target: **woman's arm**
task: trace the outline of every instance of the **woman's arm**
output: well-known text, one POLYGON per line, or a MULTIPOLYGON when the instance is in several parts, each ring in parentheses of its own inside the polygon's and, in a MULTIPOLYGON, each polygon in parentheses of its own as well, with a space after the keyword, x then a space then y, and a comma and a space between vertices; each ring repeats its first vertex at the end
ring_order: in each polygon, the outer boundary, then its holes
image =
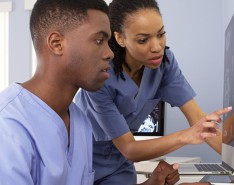
POLYGON ((130 160, 135 162, 145 160, 147 160, 167 154, 185 145, 190 144, 199 144, 203 142, 205 138, 213 137, 220 134, 219 128, 215 122, 220 121, 220 115, 221 115, 231 110, 225 109, 219 110, 219 114, 215 113, 208 115, 203 116, 198 122, 189 128, 181 131, 179 131, 159 138, 147 140, 137 141, 136 142, 131 132, 128 132, 125 134, 112 140, 115 145, 118 149, 124 156, 130 160))

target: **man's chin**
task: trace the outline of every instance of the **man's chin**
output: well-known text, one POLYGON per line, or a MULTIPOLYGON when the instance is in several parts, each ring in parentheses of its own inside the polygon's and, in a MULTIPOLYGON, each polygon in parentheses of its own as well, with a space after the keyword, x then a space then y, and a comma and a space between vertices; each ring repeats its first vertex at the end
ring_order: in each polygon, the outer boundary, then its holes
POLYGON ((95 92, 99 90, 100 88, 101 90, 101 86, 102 87, 104 83, 100 83, 102 84, 94 84, 96 85, 89 88, 82 88, 85 90, 91 92, 95 92))

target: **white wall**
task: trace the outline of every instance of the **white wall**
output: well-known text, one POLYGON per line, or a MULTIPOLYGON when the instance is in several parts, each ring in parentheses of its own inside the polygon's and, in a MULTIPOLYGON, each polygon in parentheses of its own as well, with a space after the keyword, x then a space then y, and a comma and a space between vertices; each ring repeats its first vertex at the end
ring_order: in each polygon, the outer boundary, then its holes
MULTIPOLYGON (((197 93, 196 100, 205 111, 209 113, 222 107, 223 103, 223 65, 224 59, 223 55, 224 45, 224 31, 234 11, 234 4, 233 0, 218 1, 208 0, 158 0, 161 10, 167 33, 167 43, 175 53, 175 55, 184 74, 197 93)), ((28 79, 31 75, 31 42, 29 30, 29 20, 30 12, 24 9, 24 0, 11 0, 13 3, 13 8, 10 14, 10 29, 9 33, 10 39, 9 47, 10 73, 10 83, 15 82, 22 82, 28 79)), ((220 156, 218 155, 205 144, 198 146, 186 146, 171 154, 175 156, 201 156, 203 160, 208 162, 221 160, 220 156)), ((167 117, 166 133, 169 133, 189 127, 185 119, 178 109, 168 106, 167 117)), ((0 0, 1 3, 7 0, 0 0)), ((112 0, 105 0, 109 3, 112 0)))
MULTIPOLYGON (((222 16, 221 1, 205 0, 207 1, 199 0, 176 0, 172 1, 168 0, 158 0, 167 33, 167 43, 173 51, 184 74, 191 85, 197 93, 196 100, 205 112, 209 113, 217 109, 222 107, 223 83, 223 59, 222 52, 223 48, 222 43, 222 16)), ((187 146, 172 153, 171 155, 178 156, 200 156, 203 161, 221 160, 220 156, 205 144, 201 145, 195 146, 187 146)), ((186 120, 178 108, 173 108, 167 106, 168 110, 167 114, 166 131, 168 133, 187 128, 188 125, 186 120)))
POLYGON ((231 19, 234 13, 234 1, 232 0, 224 0, 226 1, 222 1, 223 5, 222 8, 223 6, 223 30, 224 32, 227 26, 228 26, 229 22, 231 19))
POLYGON ((12 2, 12 10, 9 15, 9 82, 10 84, 14 82, 22 82, 28 79, 31 75, 31 42, 29 30, 29 20, 30 12, 24 9, 24 0, 0 0, 0 2, 3 2, 8 1, 12 2))
MULTIPOLYGON (((201 107, 208 113, 223 107, 223 75, 224 53, 224 31, 234 11, 233 1, 194 0, 176 0, 172 1, 168 0, 158 0, 161 11, 166 28, 168 44, 174 52, 181 68, 188 80, 197 93, 196 100, 201 107)), ((194 146, 186 146, 170 154, 174 156, 199 156, 206 162, 221 161, 221 157, 206 144, 194 146)), ((187 128, 186 120, 178 108, 172 108, 167 106, 166 134, 176 131, 187 128)))

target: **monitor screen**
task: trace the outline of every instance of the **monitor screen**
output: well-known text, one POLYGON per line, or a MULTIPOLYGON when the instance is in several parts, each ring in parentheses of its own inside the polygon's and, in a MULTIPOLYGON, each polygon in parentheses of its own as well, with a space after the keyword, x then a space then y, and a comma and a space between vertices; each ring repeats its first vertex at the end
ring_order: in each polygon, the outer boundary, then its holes
MULTIPOLYGON (((223 103, 224 107, 230 106, 234 106, 234 15, 233 15, 226 29, 225 34, 225 39, 224 66, 224 86, 223 99, 223 103)), ((224 120, 225 120, 232 114, 230 111, 229 113, 224 115, 224 120)))
POLYGON ((234 154, 234 15, 233 15, 227 28, 225 32, 225 43, 224 74, 224 86, 223 101, 224 107, 231 106, 233 107, 233 110, 229 112, 223 116, 223 127, 222 131, 223 135, 222 139, 222 159, 227 163, 234 168, 234 161, 232 157, 227 157, 229 156, 233 156, 234 154))
POLYGON ((165 102, 161 101, 160 101, 150 114, 147 117, 140 126, 138 130, 138 131, 133 133, 134 136, 163 136, 164 134, 164 122, 165 106, 165 102))

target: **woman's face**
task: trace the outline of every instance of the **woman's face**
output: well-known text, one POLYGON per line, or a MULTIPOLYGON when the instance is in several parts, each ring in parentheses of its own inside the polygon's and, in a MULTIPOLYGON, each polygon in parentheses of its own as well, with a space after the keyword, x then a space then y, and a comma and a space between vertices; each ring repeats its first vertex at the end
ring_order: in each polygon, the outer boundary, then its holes
POLYGON ((159 67, 162 61, 166 44, 166 39, 164 27, 161 15, 153 9, 142 9, 135 13, 127 16, 124 22, 123 30, 123 34, 120 35, 121 39, 122 45, 126 50, 126 60, 130 67, 134 68, 134 66, 137 68, 143 65, 152 69, 159 67))

